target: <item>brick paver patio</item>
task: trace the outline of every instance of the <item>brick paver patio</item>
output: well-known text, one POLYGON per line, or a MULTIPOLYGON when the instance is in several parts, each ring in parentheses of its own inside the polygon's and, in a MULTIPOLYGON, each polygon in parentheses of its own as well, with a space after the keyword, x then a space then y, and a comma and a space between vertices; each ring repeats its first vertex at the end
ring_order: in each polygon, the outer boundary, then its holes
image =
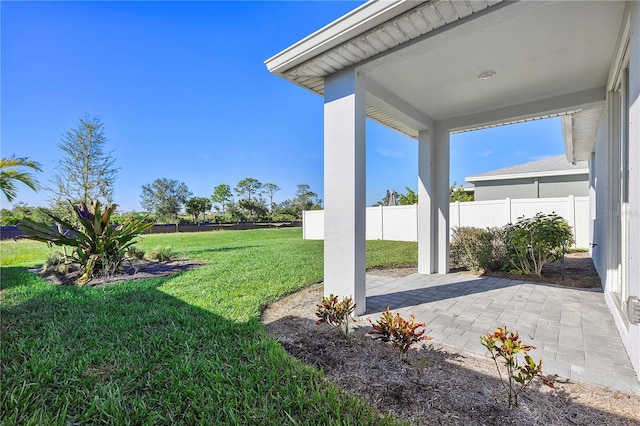
POLYGON ((599 385, 622 391, 640 394, 640 384, 620 338, 601 291, 589 290, 464 274, 428 275, 413 274, 403 278, 395 278, 367 275, 367 310, 365 316, 375 320, 387 307, 403 316, 415 315, 416 319, 427 324, 427 332, 435 341, 465 349, 478 354, 487 355, 487 350, 479 343, 479 336, 506 324, 512 330, 518 330, 523 341, 538 347, 532 354, 535 359, 542 359, 545 372, 558 375, 575 381, 599 385))

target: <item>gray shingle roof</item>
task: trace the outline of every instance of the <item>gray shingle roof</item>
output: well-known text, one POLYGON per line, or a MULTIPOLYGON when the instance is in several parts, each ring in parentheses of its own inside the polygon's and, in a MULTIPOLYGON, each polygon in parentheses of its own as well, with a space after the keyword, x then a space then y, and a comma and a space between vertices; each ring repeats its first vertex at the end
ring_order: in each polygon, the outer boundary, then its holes
POLYGON ((467 181, 481 181, 485 178, 490 178, 500 176, 506 178, 510 175, 525 175, 529 176, 544 175, 555 175, 588 173, 588 162, 584 161, 573 164, 566 160, 565 154, 551 157, 494 170, 472 176, 466 178, 467 181))

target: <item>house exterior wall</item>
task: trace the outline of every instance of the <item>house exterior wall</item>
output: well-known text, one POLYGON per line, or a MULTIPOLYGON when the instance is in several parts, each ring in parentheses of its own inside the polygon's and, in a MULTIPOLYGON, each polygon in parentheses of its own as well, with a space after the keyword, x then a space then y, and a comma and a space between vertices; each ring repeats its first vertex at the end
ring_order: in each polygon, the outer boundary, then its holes
POLYGON ((591 175, 590 180, 590 191, 593 197, 593 201, 590 211, 591 234, 590 238, 592 246, 591 249, 591 254, 595 267, 599 274, 602 282, 606 284, 607 261, 608 235, 609 226, 607 217, 608 217, 609 194, 610 190, 607 171, 609 134, 608 121, 608 108, 604 106, 596 135, 595 150, 595 155, 592 155, 589 165, 591 175))
MULTIPOLYGON (((640 375, 640 324, 631 322, 627 308, 627 297, 640 295, 640 209, 640 159, 640 3, 629 1, 623 24, 629 19, 630 25, 628 50, 629 54, 629 77, 628 130, 629 149, 628 154, 628 177, 620 169, 619 151, 615 146, 618 136, 616 128, 618 117, 615 112, 619 101, 613 91, 609 91, 596 135, 595 152, 590 161, 590 191, 596 196, 590 212, 592 223, 592 241, 595 245, 591 250, 595 266, 604 284, 605 298, 613 316, 620 335, 636 373, 640 375), (620 182, 628 178, 629 191, 627 213, 623 215, 620 200, 620 182), (628 231, 625 238, 625 227, 628 231)), ((616 64, 612 64, 613 73, 621 68, 616 64)))
MULTIPOLYGON (((640 3, 631 1, 631 26, 629 50, 630 54, 629 72, 630 76, 629 89, 630 100, 629 117, 629 203, 628 227, 629 231, 628 254, 628 262, 629 296, 635 296, 640 297, 640 193, 640 185, 640 3)), ((628 335, 626 339, 626 345, 636 371, 640 376, 640 324, 629 324, 628 335)))
POLYGON ((539 177, 539 191, 538 198, 544 198, 563 197, 571 195, 578 196, 588 196, 589 188, 588 174, 584 174, 580 175, 557 176, 551 177, 539 177))
POLYGON ((515 179, 495 181, 474 182, 474 201, 483 201, 504 199, 509 197, 514 198, 538 198, 536 185, 533 178, 525 178, 521 179, 515 179))
POLYGON ((480 201, 497 200, 507 198, 546 198, 565 197, 570 195, 579 196, 588 196, 589 192, 589 174, 580 174, 582 175, 551 176, 536 178, 529 178, 509 179, 490 181, 480 181, 474 182, 475 200, 480 201))

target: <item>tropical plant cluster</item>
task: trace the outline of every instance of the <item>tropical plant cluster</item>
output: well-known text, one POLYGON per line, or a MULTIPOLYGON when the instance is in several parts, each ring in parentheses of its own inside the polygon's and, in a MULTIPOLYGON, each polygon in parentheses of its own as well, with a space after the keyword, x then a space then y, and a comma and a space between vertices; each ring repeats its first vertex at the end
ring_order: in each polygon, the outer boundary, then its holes
POLYGON ((425 323, 415 321, 414 315, 410 315, 409 320, 402 318, 398 312, 395 316, 388 308, 382 314, 375 324, 369 321, 374 329, 369 334, 375 335, 375 338, 386 342, 390 342, 393 347, 400 351, 401 356, 405 356, 412 345, 423 340, 431 340, 430 336, 424 335, 424 331, 425 323), (422 327, 424 330, 417 330, 422 327))
POLYGON ((58 226, 54 227, 25 218, 18 227, 27 234, 25 238, 60 246, 72 248, 72 253, 65 263, 76 263, 80 266, 82 274, 77 284, 85 284, 93 278, 99 276, 106 278, 114 274, 122 272, 122 264, 128 251, 139 239, 139 235, 152 227, 153 223, 139 219, 131 219, 120 225, 113 227, 110 223, 110 218, 118 205, 112 204, 103 210, 99 201, 94 200, 89 207, 83 202, 78 205, 71 206, 75 214, 78 226, 52 214, 47 213, 58 226))
POLYGON ((532 274, 541 275, 543 266, 548 263, 561 259, 563 255, 574 242, 571 228, 564 218, 554 213, 550 214, 539 213, 530 218, 520 217, 515 224, 509 224, 502 228, 492 228, 482 229, 470 227, 462 227, 454 229, 450 246, 452 266, 467 268, 471 270, 496 270, 500 269, 514 273, 527 275, 532 274))
POLYGON ((346 297, 339 301, 338 296, 331 294, 327 297, 323 297, 321 303, 317 305, 316 315, 320 319, 316 321, 316 325, 326 323, 339 329, 344 335, 348 335, 349 331, 349 326, 348 324, 349 316, 353 314, 357 305, 353 301, 352 297, 346 297))
POLYGON ((548 386, 553 387, 553 383, 541 376, 542 368, 542 360, 537 363, 529 354, 530 350, 537 349, 533 346, 523 344, 517 331, 515 333, 508 330, 507 325, 497 328, 495 332, 480 337, 480 341, 489 351, 498 371, 499 376, 504 389, 507 395, 509 408, 518 405, 518 395, 530 384, 532 380, 538 376, 542 378, 543 383, 548 386), (501 358, 506 372, 504 377, 498 362, 501 358), (524 359, 522 366, 518 357, 519 353, 524 359))

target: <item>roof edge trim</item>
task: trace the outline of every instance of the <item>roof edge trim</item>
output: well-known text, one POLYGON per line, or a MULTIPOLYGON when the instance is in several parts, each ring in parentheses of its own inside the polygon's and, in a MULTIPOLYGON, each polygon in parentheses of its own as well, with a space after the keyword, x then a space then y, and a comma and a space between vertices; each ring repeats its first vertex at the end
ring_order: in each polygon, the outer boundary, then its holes
POLYGON ((362 5, 325 26, 291 46, 271 57, 264 62, 269 71, 273 73, 282 74, 290 69, 343 43, 401 14, 418 6, 424 2, 413 0, 404 0, 396 2, 373 0, 362 5))
POLYGON ((589 168, 583 168, 585 169, 561 170, 542 172, 536 172, 522 173, 503 175, 479 176, 472 176, 464 178, 468 182, 490 181, 499 180, 508 180, 535 177, 544 177, 559 176, 574 175, 589 174, 589 168))

